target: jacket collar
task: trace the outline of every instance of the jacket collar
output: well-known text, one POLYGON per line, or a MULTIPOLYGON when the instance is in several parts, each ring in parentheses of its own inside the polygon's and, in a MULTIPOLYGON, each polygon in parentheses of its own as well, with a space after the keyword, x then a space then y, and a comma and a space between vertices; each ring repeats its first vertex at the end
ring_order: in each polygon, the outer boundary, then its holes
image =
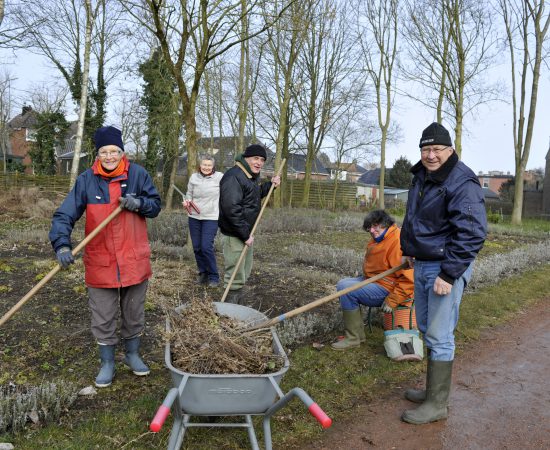
POLYGON ((252 175, 244 164, 238 161, 237 160, 235 165, 241 169, 249 179, 252 179, 253 177, 253 173, 252 175))
POLYGON ((459 160, 458 156, 454 150, 451 155, 443 165, 437 170, 433 172, 427 172, 421 161, 417 162, 410 170, 415 176, 424 176, 426 180, 429 180, 435 183, 440 184, 444 182, 448 176, 459 160))

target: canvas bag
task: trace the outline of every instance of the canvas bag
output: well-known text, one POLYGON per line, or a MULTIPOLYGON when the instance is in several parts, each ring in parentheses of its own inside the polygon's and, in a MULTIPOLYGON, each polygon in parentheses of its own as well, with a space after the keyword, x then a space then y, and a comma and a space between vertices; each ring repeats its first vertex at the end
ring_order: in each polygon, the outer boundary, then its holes
POLYGON ((409 330, 400 328, 384 331, 384 347, 389 358, 394 361, 421 361, 423 358, 423 344, 420 338, 418 330, 414 329, 409 330))

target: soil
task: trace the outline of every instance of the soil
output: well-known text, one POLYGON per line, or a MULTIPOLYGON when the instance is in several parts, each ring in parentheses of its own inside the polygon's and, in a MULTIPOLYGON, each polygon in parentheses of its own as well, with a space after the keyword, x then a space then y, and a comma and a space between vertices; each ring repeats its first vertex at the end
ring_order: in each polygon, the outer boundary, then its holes
MULTIPOLYGON (((403 392, 408 386, 402 385, 388 397, 369 403, 360 404, 357 410, 349 414, 350 419, 333 425, 324 435, 323 439, 299 448, 305 449, 368 449, 372 448, 405 450, 428 449, 432 450, 465 448, 472 449, 550 449, 550 382, 548 378, 548 356, 550 352, 550 309, 543 307, 549 302, 546 298, 536 306, 518 316, 516 321, 485 332, 481 340, 465 349, 455 360, 449 412, 449 418, 435 423, 417 426, 401 422, 400 417, 403 410, 414 408, 415 404, 404 399, 403 392)), ((417 386, 423 386, 422 380, 418 380, 417 386)))

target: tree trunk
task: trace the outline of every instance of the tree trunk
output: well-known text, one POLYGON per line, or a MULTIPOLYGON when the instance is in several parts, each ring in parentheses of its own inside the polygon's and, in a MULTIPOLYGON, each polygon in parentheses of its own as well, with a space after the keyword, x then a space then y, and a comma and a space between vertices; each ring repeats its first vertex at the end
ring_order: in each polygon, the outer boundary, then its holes
POLYGON ((88 84, 90 65, 91 42, 92 26, 92 9, 91 0, 85 0, 86 16, 86 29, 85 36, 84 59, 84 64, 82 76, 80 103, 75 146, 72 165, 71 169, 69 189, 72 189, 76 181, 78 175, 80 159, 84 130, 88 93, 88 84))

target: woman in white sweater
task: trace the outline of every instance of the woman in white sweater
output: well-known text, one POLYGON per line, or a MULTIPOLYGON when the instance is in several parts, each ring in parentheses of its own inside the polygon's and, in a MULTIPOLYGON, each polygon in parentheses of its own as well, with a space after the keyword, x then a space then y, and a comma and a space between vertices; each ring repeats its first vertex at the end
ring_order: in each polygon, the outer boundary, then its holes
POLYGON ((199 160, 198 171, 192 174, 189 180, 186 197, 182 204, 188 211, 190 235, 198 268, 198 273, 197 283, 215 287, 219 286, 219 275, 215 256, 214 241, 218 228, 219 200, 219 186, 223 173, 215 171, 215 159, 209 155, 200 155, 199 160))

